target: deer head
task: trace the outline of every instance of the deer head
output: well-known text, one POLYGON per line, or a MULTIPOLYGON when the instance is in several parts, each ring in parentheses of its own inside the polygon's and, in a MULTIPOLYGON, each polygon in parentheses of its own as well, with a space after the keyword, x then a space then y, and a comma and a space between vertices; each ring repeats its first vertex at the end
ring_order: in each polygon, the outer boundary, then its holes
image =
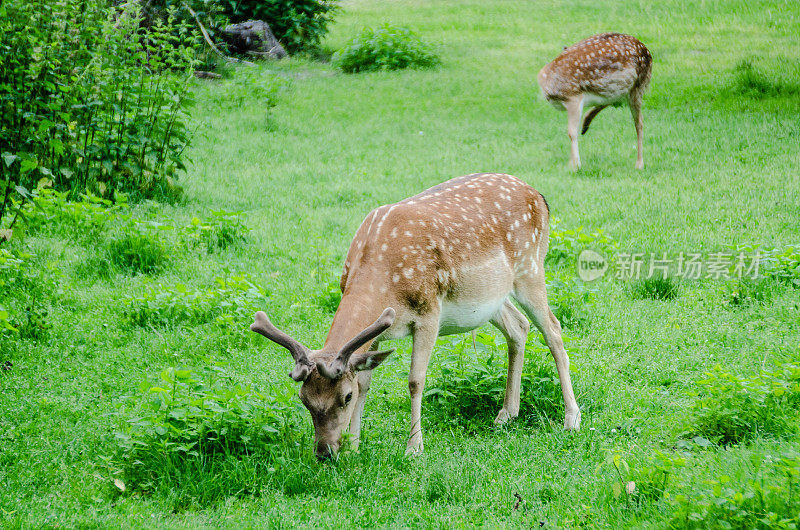
POLYGON ((250 327, 251 331, 258 333, 289 350, 295 362, 295 367, 289 375, 294 380, 302 383, 299 395, 303 404, 310 412, 314 426, 316 454, 319 459, 329 458, 337 452, 341 444, 342 435, 352 416, 359 396, 357 372, 375 369, 394 349, 383 351, 358 351, 369 344, 393 324, 396 310, 387 307, 375 322, 365 328, 337 351, 311 350, 273 325, 263 311, 255 313, 254 322, 250 327))

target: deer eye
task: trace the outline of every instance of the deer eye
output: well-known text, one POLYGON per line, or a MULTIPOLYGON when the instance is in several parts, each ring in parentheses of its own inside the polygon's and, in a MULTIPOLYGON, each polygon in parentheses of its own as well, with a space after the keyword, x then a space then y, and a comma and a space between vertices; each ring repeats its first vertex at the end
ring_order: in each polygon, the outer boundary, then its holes
POLYGON ((352 391, 345 396, 344 400, 344 404, 346 405, 351 401, 352 397, 352 391))

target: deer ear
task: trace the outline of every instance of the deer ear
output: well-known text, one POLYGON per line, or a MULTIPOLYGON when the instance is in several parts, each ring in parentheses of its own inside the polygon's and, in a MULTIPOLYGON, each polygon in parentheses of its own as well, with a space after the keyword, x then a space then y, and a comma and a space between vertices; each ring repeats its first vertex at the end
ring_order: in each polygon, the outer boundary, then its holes
POLYGON ((395 349, 389 349, 391 350, 379 351, 368 351, 351 356, 350 365, 354 371, 371 370, 373 369, 383 362, 389 355, 395 351, 395 349))

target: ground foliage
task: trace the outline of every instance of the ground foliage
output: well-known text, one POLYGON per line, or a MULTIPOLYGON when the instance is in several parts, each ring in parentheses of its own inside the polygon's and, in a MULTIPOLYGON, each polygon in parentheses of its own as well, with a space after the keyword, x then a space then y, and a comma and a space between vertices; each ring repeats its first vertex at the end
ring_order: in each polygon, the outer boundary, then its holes
POLYGON ((345 76, 329 65, 295 59, 246 70, 267 85, 277 76, 286 98, 265 117, 264 95, 239 76, 199 87, 192 124, 200 127, 189 153, 195 162, 182 180, 188 201, 174 205, 129 201, 99 193, 56 198, 46 183, 34 190, 0 256, 0 517, 7 527, 94 526, 200 527, 251 526, 575 527, 790 528, 797 525, 796 365, 798 361, 797 216, 798 99, 786 88, 749 95, 736 67, 746 59, 771 87, 797 84, 797 13, 793 2, 683 4, 671 1, 619 8, 615 3, 553 6, 547 3, 411 2, 377 4, 358 0, 345 5, 323 46, 339 49, 362 28, 387 21, 416 28, 442 55, 440 68, 345 76), (247 331, 253 309, 266 309, 274 322, 312 348, 321 345, 336 304, 335 285, 353 231, 376 205, 394 202, 451 177, 486 170, 513 173, 542 191, 556 217, 548 264, 551 305, 558 310, 560 293, 591 291, 591 301, 570 304, 587 316, 564 330, 584 426, 577 434, 562 431, 557 410, 539 397, 558 396, 554 365, 533 332, 527 357, 537 404, 530 420, 492 429, 506 363, 502 337, 489 326, 478 332, 487 345, 464 336, 442 341, 433 355, 427 389, 455 388, 445 405, 466 414, 473 403, 481 412, 466 422, 436 411, 436 395, 425 398, 425 454, 413 460, 402 456, 408 429, 408 340, 381 345, 398 348, 373 375, 359 454, 345 451, 336 462, 320 466, 313 459, 311 423, 287 374, 293 364, 288 353, 247 331), (605 110, 582 143, 584 170, 568 172, 564 117, 535 97, 535 72, 566 45, 610 27, 641 37, 654 55, 654 78, 645 100, 646 170, 633 171, 634 139, 628 111, 605 110), (760 278, 683 281, 676 297, 632 296, 631 286, 610 276, 578 287, 571 264, 581 246, 560 254, 557 231, 603 231, 623 252, 672 253, 760 248, 766 257, 760 278), (160 241, 167 254, 161 267, 147 272, 113 263, 108 245, 129 231, 160 241), (125 314, 134 306, 153 318, 134 325, 125 314), (473 380, 495 397, 488 401, 468 387, 473 380), (167 318, 158 315, 195 309, 198 316, 167 318), (172 402, 157 389, 177 388, 172 402), (234 301, 221 311, 217 300, 234 301), (280 431, 260 433, 262 424, 280 431))

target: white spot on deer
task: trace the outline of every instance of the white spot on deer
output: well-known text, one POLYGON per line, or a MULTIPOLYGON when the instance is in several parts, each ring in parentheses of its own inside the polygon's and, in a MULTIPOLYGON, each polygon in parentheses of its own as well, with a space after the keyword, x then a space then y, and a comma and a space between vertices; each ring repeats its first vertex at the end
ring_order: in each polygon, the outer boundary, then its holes
POLYGON ((386 251, 388 249, 388 245, 384 243, 384 244, 381 245, 381 251, 386 251))
POLYGON ((384 258, 383 254, 379 254, 377 257, 377 261, 381 262, 382 260, 383 262, 383 256, 384 258))
POLYGON ((494 204, 494 205, 497 209, 501 209, 501 207, 499 203, 495 201, 493 204, 494 204))
POLYGON ((409 237, 411 237, 414 235, 409 231, 405 231, 404 234, 405 235, 409 237))
POLYGON ((390 233, 391 237, 395 238, 398 236, 398 232, 396 227, 394 227, 390 233))
POLYGON ((413 272, 413 268, 408 268, 403 270, 403 275, 408 279, 412 277, 414 270, 413 272))
POLYGON ((398 283, 400 278, 399 274, 397 274, 395 273, 392 277, 393 284, 394 283, 398 283))
POLYGON ((525 249, 528 249, 530 246, 530 241, 526 241, 525 244, 525 249))
POLYGON ((511 232, 507 232, 506 234, 506 238, 509 242, 510 240, 511 242, 512 236, 511 232))

